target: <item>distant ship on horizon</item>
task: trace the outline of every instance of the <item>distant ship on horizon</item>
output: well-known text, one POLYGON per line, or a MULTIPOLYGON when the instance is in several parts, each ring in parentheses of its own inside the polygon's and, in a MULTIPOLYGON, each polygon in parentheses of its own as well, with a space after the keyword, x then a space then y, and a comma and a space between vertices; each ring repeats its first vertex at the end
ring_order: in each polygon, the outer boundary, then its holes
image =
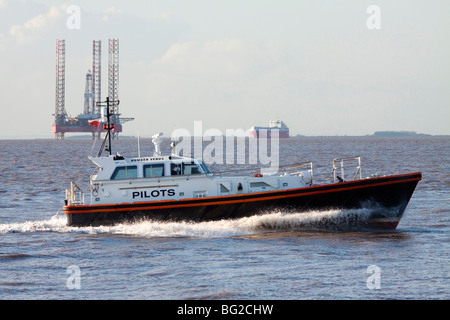
POLYGON ((278 120, 273 120, 269 122, 269 126, 268 127, 264 127, 254 126, 250 128, 249 132, 251 136, 256 138, 265 137, 269 138, 271 137, 273 132, 277 131, 278 133, 279 138, 289 138, 289 129, 285 123, 281 120, 277 119, 278 120))

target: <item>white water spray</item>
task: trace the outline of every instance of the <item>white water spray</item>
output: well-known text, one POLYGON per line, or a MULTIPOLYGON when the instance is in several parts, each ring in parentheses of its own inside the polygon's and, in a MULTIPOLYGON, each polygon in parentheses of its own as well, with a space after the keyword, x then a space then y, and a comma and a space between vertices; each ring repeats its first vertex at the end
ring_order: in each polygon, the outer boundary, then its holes
POLYGON ((111 226, 85 227, 72 227, 66 226, 66 218, 59 213, 47 220, 5 224, 0 224, 0 234, 11 233, 44 232, 73 233, 100 234, 112 234, 143 237, 179 237, 212 238, 243 236, 267 232, 302 230, 315 230, 335 226, 345 227, 349 220, 356 216, 363 219, 371 214, 369 209, 357 209, 353 210, 335 210, 289 213, 275 212, 232 220, 226 220, 203 222, 163 222, 147 220, 133 223, 124 223, 111 226))

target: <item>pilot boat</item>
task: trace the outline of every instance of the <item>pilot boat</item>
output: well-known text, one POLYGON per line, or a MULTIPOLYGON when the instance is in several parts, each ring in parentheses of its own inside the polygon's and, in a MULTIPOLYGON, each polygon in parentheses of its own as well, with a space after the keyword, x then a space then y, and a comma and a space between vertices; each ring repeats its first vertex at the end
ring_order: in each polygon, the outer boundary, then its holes
MULTIPOLYGON (((67 226, 96 226, 138 221, 145 219, 169 221, 206 221, 238 218, 271 212, 275 210, 288 214, 316 210, 339 209, 361 209, 346 217, 347 227, 392 229, 396 228, 418 183, 422 177, 421 172, 361 178, 361 157, 334 159, 332 167, 333 176, 331 183, 315 184, 313 180, 313 164, 309 162, 286 168, 277 175, 256 174, 245 176, 226 176, 212 172, 202 160, 175 154, 162 155, 160 145, 162 141, 161 134, 153 136, 155 151, 153 156, 135 157, 127 158, 121 155, 111 153, 110 124, 107 120, 105 140, 98 155, 89 159, 97 165, 97 171, 90 178, 90 202, 75 182, 71 182, 70 188, 66 190, 66 197, 63 211, 67 217, 67 226), (357 161, 356 172, 349 181, 344 177, 344 163, 349 161, 357 161), (100 156, 107 139, 109 156, 100 156)), ((109 120, 109 107, 106 118, 109 120)))

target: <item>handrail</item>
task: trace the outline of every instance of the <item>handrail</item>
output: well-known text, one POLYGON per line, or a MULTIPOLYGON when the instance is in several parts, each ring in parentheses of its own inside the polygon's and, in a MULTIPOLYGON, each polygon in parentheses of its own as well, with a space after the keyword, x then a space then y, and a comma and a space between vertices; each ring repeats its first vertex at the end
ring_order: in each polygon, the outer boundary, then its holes
POLYGON ((305 162, 303 163, 288 165, 279 168, 283 170, 283 174, 281 175, 297 175, 301 177, 305 182, 311 186, 313 183, 313 162, 305 162), (303 175, 305 171, 301 170, 292 172, 289 170, 302 168, 305 167, 309 167, 309 170, 306 171, 309 172, 310 176, 311 177, 305 176, 303 176, 303 175), (305 177, 307 177, 307 180, 305 180, 305 177))
POLYGON ((341 158, 333 159, 332 168, 333 178, 333 182, 341 182, 345 181, 344 165, 344 161, 350 161, 355 160, 359 163, 356 167, 356 171, 354 175, 352 180, 355 180, 359 173, 359 179, 362 179, 361 165, 361 161, 360 156, 356 156, 358 157, 353 157, 341 158), (340 168, 341 176, 337 176, 336 172, 338 168, 336 167, 336 163, 340 163, 340 168))
POLYGON ((313 162, 306 162, 302 163, 290 165, 290 167, 287 166, 283 167, 280 168, 284 168, 285 170, 296 169, 294 168, 299 168, 307 166, 311 166, 310 167, 311 172, 313 168, 313 162))
POLYGON ((72 181, 70 184, 70 189, 66 189, 66 202, 68 205, 79 204, 85 204, 85 197, 83 192, 79 186, 74 182, 72 181))
MULTIPOLYGON (((280 166, 278 167, 278 171, 284 173, 282 174, 287 174, 288 172, 287 171, 294 169, 303 167, 308 166, 311 168, 309 170, 312 175, 313 166, 313 162, 305 162, 303 163, 297 163, 280 166)), ((253 172, 258 169, 261 169, 260 167, 244 168, 235 169, 219 170, 216 171, 215 169, 210 167, 209 170, 213 173, 217 175, 222 176, 222 174, 229 173, 238 173, 249 172, 249 173, 253 172)), ((269 167, 265 168, 265 166, 263 169, 269 169, 269 167)), ((295 173, 291 173, 289 174, 294 174, 299 172, 293 172, 295 173)))

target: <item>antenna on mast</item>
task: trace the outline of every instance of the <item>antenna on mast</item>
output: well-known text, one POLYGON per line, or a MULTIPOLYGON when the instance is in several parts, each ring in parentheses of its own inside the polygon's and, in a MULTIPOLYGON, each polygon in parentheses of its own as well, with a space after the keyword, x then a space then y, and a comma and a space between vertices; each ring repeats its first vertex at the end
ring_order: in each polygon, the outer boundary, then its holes
POLYGON ((103 127, 107 132, 105 136, 105 138, 99 151, 97 156, 100 157, 103 150, 108 151, 110 156, 112 154, 111 145, 111 133, 114 129, 115 123, 111 124, 111 119, 109 118, 113 115, 110 112, 110 103, 116 104, 118 105, 120 101, 110 101, 109 97, 107 97, 105 102, 97 102, 97 106, 99 107, 104 106, 104 103, 106 103, 106 114, 104 114, 103 107, 102 110, 102 122, 105 122, 105 117, 106 115, 106 123, 108 124, 104 124, 103 127), (105 146, 106 142, 107 138, 108 140, 108 146, 105 146))
POLYGON ((162 132, 159 133, 152 136, 152 143, 154 144, 155 148, 154 156, 161 156, 161 154, 160 145, 163 140, 161 137, 163 134, 162 132))
POLYGON ((138 155, 139 159, 141 157, 140 150, 140 139, 139 130, 137 130, 137 134, 138 150, 138 155))

